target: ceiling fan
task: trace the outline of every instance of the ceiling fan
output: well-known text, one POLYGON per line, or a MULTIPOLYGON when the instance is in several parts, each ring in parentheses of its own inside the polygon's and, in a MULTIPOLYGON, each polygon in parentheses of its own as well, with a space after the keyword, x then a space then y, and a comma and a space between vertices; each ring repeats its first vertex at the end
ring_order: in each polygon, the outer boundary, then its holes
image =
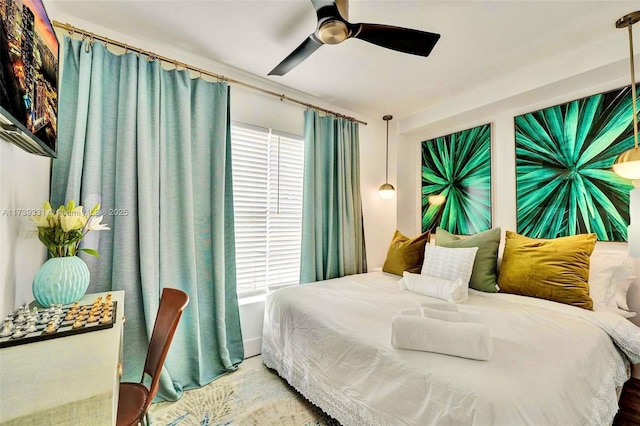
POLYGON ((311 0, 317 15, 317 28, 310 36, 268 74, 282 76, 298 65, 324 44, 338 44, 350 38, 356 38, 386 48, 406 53, 422 56, 428 56, 439 39, 439 34, 411 29, 379 24, 361 23, 352 24, 348 20, 348 0, 329 1, 325 0, 311 0))

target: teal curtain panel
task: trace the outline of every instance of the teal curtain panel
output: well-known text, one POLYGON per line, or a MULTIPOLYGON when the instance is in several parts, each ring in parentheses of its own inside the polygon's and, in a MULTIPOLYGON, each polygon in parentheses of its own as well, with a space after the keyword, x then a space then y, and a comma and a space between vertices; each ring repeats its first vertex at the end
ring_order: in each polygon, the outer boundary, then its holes
POLYGON ((439 227, 453 234, 469 235, 490 229, 492 224, 491 185, 491 124, 486 124, 422 142, 421 195, 422 219, 422 232, 439 227))
POLYGON ((520 234, 536 238, 551 238, 595 232, 599 241, 626 241, 629 222, 629 191, 633 188, 630 180, 622 178, 612 171, 612 166, 617 156, 633 146, 633 120, 631 86, 572 101, 515 117, 517 216, 517 229, 520 234))
POLYGON ((224 373, 235 369, 244 356, 236 292, 234 224, 229 120, 229 91, 226 83, 214 83, 191 78, 186 71, 166 70, 156 61, 134 54, 114 55, 100 43, 89 43, 65 38, 59 121, 59 157, 53 162, 52 183, 52 205, 58 205, 72 198, 88 207, 100 202, 105 221, 112 229, 86 238, 88 246, 97 248, 101 255, 100 259, 86 258, 91 274, 90 292, 125 289, 124 380, 136 382, 140 379, 162 287, 179 288, 189 294, 190 300, 179 325, 161 376, 160 400, 176 400, 183 390, 202 386, 224 373))
POLYGON ((360 186, 359 132, 358 124, 348 120, 331 116, 321 117, 317 111, 309 109, 305 113, 305 156, 303 189, 302 240, 300 281, 305 283, 339 277, 352 274, 366 272, 366 257, 360 186))

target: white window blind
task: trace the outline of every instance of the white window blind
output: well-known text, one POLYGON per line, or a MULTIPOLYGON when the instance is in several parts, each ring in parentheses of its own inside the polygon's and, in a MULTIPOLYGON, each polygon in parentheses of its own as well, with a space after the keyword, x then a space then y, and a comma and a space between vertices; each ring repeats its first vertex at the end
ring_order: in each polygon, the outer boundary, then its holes
POLYGON ((265 128, 234 122, 231 126, 236 248, 237 294, 243 297, 264 293, 275 288, 299 283, 300 244, 301 240, 303 161, 304 153, 303 138, 265 128))

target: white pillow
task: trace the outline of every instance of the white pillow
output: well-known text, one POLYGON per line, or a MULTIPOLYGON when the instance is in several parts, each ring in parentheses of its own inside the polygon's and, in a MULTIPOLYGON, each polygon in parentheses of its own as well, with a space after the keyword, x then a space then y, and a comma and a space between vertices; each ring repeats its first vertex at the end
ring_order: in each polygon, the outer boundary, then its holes
POLYGON ((462 283, 460 279, 454 281, 421 274, 413 274, 404 270, 403 277, 398 283, 399 287, 413 292, 451 302, 459 302, 464 301, 462 289, 462 283))
POLYGON ((424 259, 421 274, 452 281, 461 280, 461 284, 462 301, 468 300, 468 292, 469 282, 478 248, 452 248, 437 246, 427 243, 425 247, 424 259))
POLYGON ((594 251, 590 258, 589 284, 590 290, 590 296, 596 306, 611 308, 620 308, 627 311, 629 310, 627 303, 627 294, 628 290, 635 278, 633 274, 633 264, 627 253, 622 251, 606 250, 594 251))

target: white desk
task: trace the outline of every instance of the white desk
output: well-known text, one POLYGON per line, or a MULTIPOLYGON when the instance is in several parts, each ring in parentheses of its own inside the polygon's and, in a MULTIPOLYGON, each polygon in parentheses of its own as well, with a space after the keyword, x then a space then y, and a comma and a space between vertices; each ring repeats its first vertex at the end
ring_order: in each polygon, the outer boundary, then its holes
MULTIPOLYGON (((73 425, 114 425, 116 420, 119 385, 118 367, 121 362, 121 342, 124 310, 124 291, 112 291, 112 300, 117 301, 116 323, 111 328, 0 349, 0 423, 10 425, 50 426, 73 425)), ((99 296, 105 298, 106 293, 87 294, 79 304, 90 304, 99 296)))

